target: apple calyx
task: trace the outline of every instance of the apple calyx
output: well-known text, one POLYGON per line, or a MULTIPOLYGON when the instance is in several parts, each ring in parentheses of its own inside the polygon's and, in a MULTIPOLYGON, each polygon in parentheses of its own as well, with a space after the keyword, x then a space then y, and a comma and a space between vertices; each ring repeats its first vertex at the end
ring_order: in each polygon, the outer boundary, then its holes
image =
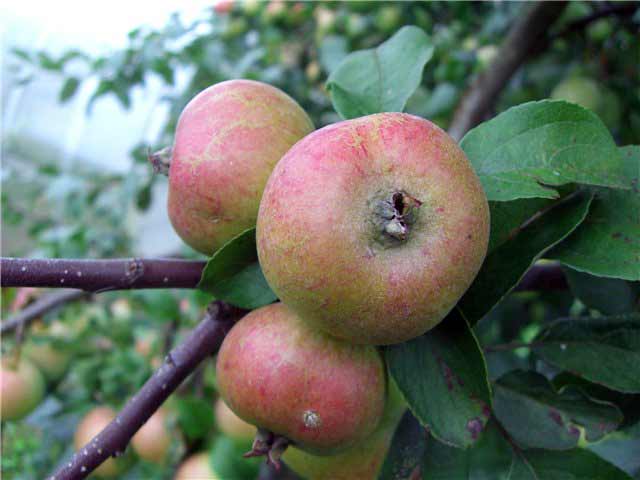
POLYGON ((152 153, 149 151, 147 155, 148 161, 151 163, 154 173, 163 175, 168 176, 172 155, 172 147, 170 146, 162 149, 156 152, 152 153))
POLYGON ((417 218, 418 209, 422 204, 422 202, 409 194, 401 190, 397 190, 389 194, 378 196, 373 203, 373 223, 377 232, 376 236, 378 241, 385 246, 389 246, 405 242, 410 234, 411 227, 415 222, 417 218))
POLYGON ((257 432, 255 436, 251 451, 244 453, 243 457, 248 458, 253 457, 266 456, 266 463, 272 465, 278 470, 280 469, 280 459, 289 445, 292 443, 288 438, 274 433, 265 429, 258 428, 257 432))

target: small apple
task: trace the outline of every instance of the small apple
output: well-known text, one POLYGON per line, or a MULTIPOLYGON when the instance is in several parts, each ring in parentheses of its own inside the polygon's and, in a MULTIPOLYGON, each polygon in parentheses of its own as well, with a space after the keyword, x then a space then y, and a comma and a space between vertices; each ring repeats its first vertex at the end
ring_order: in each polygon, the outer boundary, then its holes
POLYGON ((171 446, 172 434, 168 426, 169 416, 166 408, 159 408, 147 421, 132 438, 132 447, 139 457, 147 461, 158 464, 165 464, 171 446))
POLYGON ((27 359, 21 358, 17 362, 10 356, 3 355, 0 365, 0 417, 1 421, 18 420, 30 413, 40 404, 45 394, 45 380, 40 371, 27 359))
POLYGON ((241 418, 265 431, 287 439, 303 450, 320 454, 328 454, 347 448, 370 434, 380 422, 385 402, 386 378, 383 361, 374 347, 354 345, 335 339, 309 326, 284 304, 278 303, 252 311, 236 323, 224 340, 217 357, 217 378, 220 395, 231 409, 241 418))
POLYGON ((214 407, 216 422, 220 431, 227 436, 239 442, 251 444, 256 434, 256 427, 246 422, 237 416, 226 404, 222 398, 218 398, 214 407))
POLYGON ((202 253, 211 254, 229 240, 248 228, 255 226, 259 203, 266 182, 274 166, 292 145, 313 130, 313 124, 302 108, 290 97, 280 90, 264 83, 247 80, 232 80, 219 83, 202 91, 186 106, 178 120, 169 171, 168 215, 177 233, 186 243, 202 253))
POLYGON ((463 151, 447 133, 425 119, 402 113, 381 113, 329 125, 307 136, 293 147, 276 166, 264 191, 257 223, 257 243, 260 265, 269 284, 279 298, 312 327, 352 343, 377 345, 399 343, 421 335, 439 323, 454 306, 470 285, 480 268, 486 254, 489 235, 489 208, 481 183, 463 151))
MULTIPOLYGON (((77 426, 74 438, 74 445, 76 450, 79 450, 92 440, 99 433, 112 421, 116 418, 117 413, 109 407, 101 406, 93 409, 86 414, 77 426)), ((108 478, 109 477, 117 477, 125 470, 126 465, 122 458, 108 458, 93 472, 96 476, 108 478)))
POLYGON ((215 474, 209 461, 209 455, 205 452, 201 452, 190 456, 180 465, 174 477, 174 480, 223 480, 215 474))

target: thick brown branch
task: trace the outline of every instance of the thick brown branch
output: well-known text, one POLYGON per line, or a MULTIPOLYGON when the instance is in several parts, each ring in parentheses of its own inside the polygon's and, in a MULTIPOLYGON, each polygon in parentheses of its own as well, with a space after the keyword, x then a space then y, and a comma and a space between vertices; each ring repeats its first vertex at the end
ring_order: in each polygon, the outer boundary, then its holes
POLYGON ((66 290, 66 289, 48 295, 44 295, 31 304, 2 323, 0 327, 0 333, 5 334, 16 329, 20 325, 26 326, 34 320, 55 309, 62 306, 67 303, 89 297, 91 294, 81 290, 66 290))
POLYGON ((1 262, 2 275, 0 281, 1 287, 11 287, 24 286, 58 288, 76 288, 92 292, 99 292, 111 290, 167 288, 195 288, 199 281, 205 262, 173 259, 140 259, 136 258, 97 260, 71 259, 31 259, 2 257, 1 262))
POLYGON ((190 373, 206 358, 218 350, 227 332, 244 311, 218 301, 210 305, 204 318, 187 339, 167 355, 162 365, 120 412, 114 421, 82 448, 54 474, 49 478, 57 480, 76 480, 85 478, 106 459, 120 454, 124 451, 133 435, 150 417, 190 373))
POLYGON ((527 13, 513 25, 502 45, 496 58, 486 71, 479 75, 470 86, 457 108, 449 131, 452 137, 459 141, 466 132, 481 122, 485 116, 494 106, 501 91, 515 72, 525 61, 528 55, 539 42, 543 41, 547 31, 558 18, 566 6, 566 2, 548 2, 542 1, 531 5, 527 13))

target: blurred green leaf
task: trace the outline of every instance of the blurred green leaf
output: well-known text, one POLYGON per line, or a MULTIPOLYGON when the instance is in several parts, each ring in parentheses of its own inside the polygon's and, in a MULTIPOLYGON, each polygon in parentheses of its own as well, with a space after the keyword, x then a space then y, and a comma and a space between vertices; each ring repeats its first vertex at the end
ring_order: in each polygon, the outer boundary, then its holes
POLYGON ((402 111, 408 99, 420 83, 424 67, 433 54, 433 46, 428 36, 416 26, 406 26, 399 30, 395 35, 375 49, 354 52, 345 58, 342 62, 331 74, 327 82, 327 87, 331 94, 334 107, 343 119, 347 119, 380 112, 393 111, 402 111))
POLYGON ((203 272, 198 288, 212 294, 218 299, 243 308, 252 309, 271 303, 278 299, 268 285, 258 262, 255 240, 255 228, 252 228, 235 237, 217 251, 208 262, 203 272))
POLYGON ((522 198, 555 198, 559 193, 552 187, 572 183, 623 188, 628 188, 621 156, 608 130, 595 114, 577 105, 561 101, 544 100, 520 105, 512 108, 475 128, 465 135, 460 144, 472 163, 482 182, 489 201, 506 201, 522 198))
POLYGON ((476 339, 467 322, 458 311, 454 310, 436 327, 422 336, 404 343, 387 347, 384 352, 390 372, 408 403, 411 410, 421 423, 429 428, 433 435, 446 443, 460 447, 466 447, 477 441, 490 415, 491 394, 488 382, 485 361, 476 339))
POLYGON ((488 254, 480 271, 473 283, 460 301, 459 306, 472 325, 487 313, 513 289, 531 266, 538 259, 550 248, 566 237, 585 219, 592 199, 591 195, 579 192, 563 198, 551 209, 513 234, 497 248, 488 254))
POLYGON ((629 190, 599 189, 594 200, 591 213, 587 219, 576 232, 555 248, 550 255, 572 268, 595 275, 631 280, 640 280, 640 146, 629 146, 619 148, 624 167, 625 183, 629 190))
POLYGON ((222 479, 254 479, 257 477, 260 465, 264 461, 260 458, 243 458, 243 454, 247 452, 247 448, 239 445, 230 438, 224 436, 220 436, 216 438, 210 452, 210 462, 216 474, 222 479))
POLYGON ((611 317, 564 319, 550 324, 537 336, 532 345, 535 352, 548 362, 557 367, 574 373, 591 381, 621 392, 632 393, 640 393, 640 314, 630 314, 611 317))
POLYGON ((595 442, 618 427, 623 417, 621 412, 615 405, 590 398, 576 386, 567 386, 556 392, 546 377, 534 371, 513 371, 501 377, 494 385, 494 411, 497 418, 519 445, 528 448, 539 448, 563 450, 577 447, 583 429, 588 442, 595 442))
POLYGON ((65 81, 60 91, 58 99, 59 99, 59 102, 63 103, 70 99, 76 92, 78 88, 80 83, 79 79, 72 77, 68 77, 65 81))
POLYGON ((211 402, 195 396, 180 396, 175 398, 178 415, 178 423, 181 429, 189 439, 193 440, 206 437, 214 427, 214 415, 211 402))
POLYGON ((319 57, 320 63, 324 70, 329 73, 333 72, 348 54, 348 44, 347 39, 341 36, 333 35, 329 35, 322 40, 319 49, 319 57))

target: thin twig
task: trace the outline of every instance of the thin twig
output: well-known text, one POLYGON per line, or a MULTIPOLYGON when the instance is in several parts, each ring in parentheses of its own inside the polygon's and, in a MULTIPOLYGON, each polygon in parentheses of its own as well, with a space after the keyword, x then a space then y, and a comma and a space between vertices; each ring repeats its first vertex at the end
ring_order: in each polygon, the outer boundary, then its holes
POLYGON ((527 13, 513 25, 502 45, 496 58, 486 71, 478 75, 465 94, 457 108, 449 130, 450 136, 459 141, 465 133, 482 121, 487 112, 491 111, 498 99, 499 94, 512 76, 525 61, 529 54, 544 37, 546 33, 560 15, 566 6, 566 2, 549 2, 541 1, 531 5, 527 13))
POLYGON ((33 321, 47 313, 67 303, 77 300, 90 297, 90 293, 79 290, 65 290, 67 289, 43 296, 14 315, 2 323, 0 327, 0 334, 6 334, 14 330, 20 326, 26 327, 33 321))
POLYGON ((199 281, 205 262, 174 259, 142 259, 136 258, 97 260, 73 259, 32 259, 3 257, 0 261, 2 273, 0 284, 3 287, 27 286, 57 288, 76 288, 92 292, 129 289, 178 288, 195 288, 199 281))
POLYGON ((227 332, 244 311, 228 305, 217 300, 210 305, 204 318, 185 341, 169 353, 161 366, 119 413, 116 418, 95 437, 77 452, 55 473, 50 478, 54 480, 77 480, 85 478, 104 461, 112 456, 117 456, 123 453, 132 437, 188 375, 206 358, 218 350, 227 332))
POLYGON ((549 37, 548 44, 559 38, 584 29, 593 22, 605 17, 612 16, 617 16, 632 17, 635 11, 640 8, 640 2, 626 2, 607 6, 591 14, 576 20, 567 24, 565 28, 554 34, 549 37))

